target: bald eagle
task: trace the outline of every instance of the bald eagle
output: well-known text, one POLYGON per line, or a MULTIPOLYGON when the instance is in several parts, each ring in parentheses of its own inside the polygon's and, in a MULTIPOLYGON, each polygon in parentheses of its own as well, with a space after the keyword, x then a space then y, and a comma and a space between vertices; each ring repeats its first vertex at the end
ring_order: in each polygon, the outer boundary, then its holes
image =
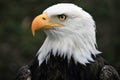
POLYGON ((22 67, 18 72, 17 80, 21 80, 120 80, 119 76, 116 70, 103 59, 100 55, 101 52, 97 49, 96 39, 96 35, 95 30, 96 30, 95 23, 91 15, 85 11, 81 8, 73 4, 69 3, 60 3, 50 7, 43 11, 43 13, 35 18, 32 23, 32 34, 35 35, 35 31, 41 29, 43 29, 47 36, 43 44, 36 54, 35 58, 32 63, 22 67))

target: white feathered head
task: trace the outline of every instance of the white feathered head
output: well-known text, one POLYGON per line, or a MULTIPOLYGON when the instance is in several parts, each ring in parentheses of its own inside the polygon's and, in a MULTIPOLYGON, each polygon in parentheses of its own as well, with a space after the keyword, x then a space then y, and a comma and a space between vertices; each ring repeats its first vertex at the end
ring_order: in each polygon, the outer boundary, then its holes
POLYGON ((42 29, 42 27, 47 35, 47 37, 45 41, 42 46, 38 52, 39 65, 40 64, 41 64, 44 59, 48 59, 50 54, 49 53, 52 49, 52 53, 54 56, 59 55, 62 57, 63 56, 68 58, 68 60, 70 60, 72 56, 73 57, 75 61, 80 63, 82 64, 89 63, 89 61, 94 61, 91 56, 91 54, 95 55, 99 53, 100 53, 96 48, 95 27, 95 23, 93 19, 90 14, 85 11, 81 8, 73 4, 67 3, 61 3, 52 6, 43 11, 43 13, 35 18, 32 23, 32 32, 34 36, 35 34, 35 30, 42 29))

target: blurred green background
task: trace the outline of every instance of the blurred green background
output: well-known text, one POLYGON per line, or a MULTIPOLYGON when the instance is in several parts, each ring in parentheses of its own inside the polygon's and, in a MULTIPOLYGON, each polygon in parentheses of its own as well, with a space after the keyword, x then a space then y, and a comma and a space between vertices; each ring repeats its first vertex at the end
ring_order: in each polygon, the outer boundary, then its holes
POLYGON ((36 54, 38 50, 42 44, 46 36, 45 36, 44 32, 41 31, 37 32, 36 36, 34 37, 32 36, 31 31, 31 22, 35 16, 36 16, 42 13, 43 10, 52 5, 57 3, 66 2, 70 2, 82 7, 85 10, 91 14, 96 22, 97 30, 97 41, 99 49, 99 50, 103 52, 102 55, 105 59, 111 63, 116 69, 120 70, 120 23, 120 0, 0 0, 0 80, 11 80, 15 79, 16 73, 18 69, 22 66, 27 64, 33 59, 36 54))

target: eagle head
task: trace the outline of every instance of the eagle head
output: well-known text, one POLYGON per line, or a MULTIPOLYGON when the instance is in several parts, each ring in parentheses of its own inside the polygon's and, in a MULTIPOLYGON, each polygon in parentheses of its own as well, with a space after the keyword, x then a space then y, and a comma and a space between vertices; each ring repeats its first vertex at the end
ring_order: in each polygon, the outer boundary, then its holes
POLYGON ((44 10, 42 14, 39 15, 33 20, 32 25, 32 34, 35 35, 35 31, 38 30, 43 29, 45 32, 47 36, 47 37, 41 48, 39 50, 37 54, 38 55, 39 65, 45 60, 49 59, 50 54, 50 50, 54 56, 59 55, 65 58, 66 56, 68 60, 70 60, 72 56, 75 61, 85 65, 87 63, 89 63, 89 61, 94 61, 91 55, 95 55, 100 53, 96 48, 96 43, 95 32, 96 26, 95 28, 95 23, 91 15, 85 11, 80 7, 79 7, 76 5, 69 3, 61 3, 54 5, 44 10))

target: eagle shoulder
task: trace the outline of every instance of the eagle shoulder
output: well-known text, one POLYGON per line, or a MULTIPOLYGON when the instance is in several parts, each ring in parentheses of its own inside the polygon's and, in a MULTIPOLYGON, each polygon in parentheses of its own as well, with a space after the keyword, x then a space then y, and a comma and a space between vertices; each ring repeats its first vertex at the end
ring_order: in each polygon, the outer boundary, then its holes
POLYGON ((115 68, 110 65, 106 65, 101 69, 100 74, 99 76, 100 80, 120 80, 120 78, 118 73, 115 69, 115 68))

